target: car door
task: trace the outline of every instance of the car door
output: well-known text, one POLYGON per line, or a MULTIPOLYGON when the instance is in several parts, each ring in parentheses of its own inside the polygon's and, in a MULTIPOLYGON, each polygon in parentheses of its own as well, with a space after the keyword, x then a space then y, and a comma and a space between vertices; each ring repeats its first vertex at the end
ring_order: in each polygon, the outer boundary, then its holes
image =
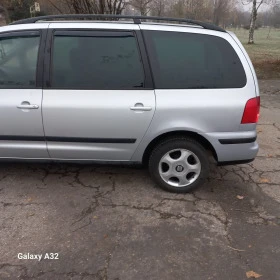
POLYGON ((41 108, 42 96, 42 84, 39 78, 42 72, 42 65, 38 61, 40 49, 44 49, 44 45, 40 44, 44 31, 21 30, 23 31, 12 31, 0 33, 0 129, 0 158, 49 158, 45 141, 42 120, 41 108))
POLYGON ((136 31, 122 30, 71 30, 57 29, 51 31, 50 75, 43 93, 43 114, 44 126, 48 149, 51 157, 55 159, 94 160, 130 160, 139 143, 143 137, 151 122, 155 109, 155 97, 146 56, 141 54, 140 48, 144 46, 140 34, 136 31))

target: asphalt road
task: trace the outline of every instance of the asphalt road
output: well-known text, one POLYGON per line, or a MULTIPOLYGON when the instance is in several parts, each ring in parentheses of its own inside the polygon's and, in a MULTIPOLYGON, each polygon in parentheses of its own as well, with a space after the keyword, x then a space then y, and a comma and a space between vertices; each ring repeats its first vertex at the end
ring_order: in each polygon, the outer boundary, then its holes
POLYGON ((258 127, 260 148, 259 157, 251 164, 226 167, 212 167, 211 177, 206 184, 192 194, 182 195, 170 194, 159 189, 151 180, 146 170, 134 167, 101 166, 65 164, 0 163, 0 279, 81 280, 101 279, 124 280, 137 279, 162 280, 247 279, 246 272, 252 271, 262 276, 258 279, 280 279, 280 121, 280 81, 261 82, 262 94, 261 122, 258 127), (28 254, 42 255, 40 259, 18 259, 28 254))

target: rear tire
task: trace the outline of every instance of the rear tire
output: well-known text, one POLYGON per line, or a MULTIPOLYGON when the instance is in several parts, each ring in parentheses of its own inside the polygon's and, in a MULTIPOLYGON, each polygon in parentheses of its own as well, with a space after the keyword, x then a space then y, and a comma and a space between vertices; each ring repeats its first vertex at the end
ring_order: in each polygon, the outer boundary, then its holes
POLYGON ((152 178, 161 188, 170 192, 179 193, 186 193, 191 191, 203 184, 209 173, 209 162, 208 153, 202 145, 193 139, 184 137, 174 137, 162 141, 153 150, 149 159, 149 170, 152 178))

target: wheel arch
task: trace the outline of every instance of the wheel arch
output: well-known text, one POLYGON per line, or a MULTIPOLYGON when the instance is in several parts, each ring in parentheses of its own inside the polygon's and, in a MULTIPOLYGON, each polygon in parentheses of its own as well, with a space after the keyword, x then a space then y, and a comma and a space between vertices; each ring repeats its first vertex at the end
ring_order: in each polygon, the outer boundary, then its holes
POLYGON ((181 131, 172 131, 164 133, 159 135, 150 142, 146 148, 143 155, 142 159, 142 163, 146 166, 148 163, 149 158, 151 154, 151 153, 158 143, 164 140, 165 139, 172 138, 178 136, 182 137, 182 136, 191 138, 195 140, 203 146, 206 150, 210 152, 216 161, 218 161, 218 157, 216 152, 213 146, 212 145, 206 138, 195 132, 189 131, 185 131, 179 130, 181 131))

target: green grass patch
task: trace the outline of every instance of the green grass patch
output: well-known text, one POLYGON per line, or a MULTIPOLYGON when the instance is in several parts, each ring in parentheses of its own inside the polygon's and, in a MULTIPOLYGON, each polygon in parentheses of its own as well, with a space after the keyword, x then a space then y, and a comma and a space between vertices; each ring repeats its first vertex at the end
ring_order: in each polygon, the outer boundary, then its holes
POLYGON ((254 38, 255 44, 249 46, 248 41, 249 31, 244 29, 229 29, 234 32, 242 43, 249 55, 255 67, 259 79, 280 79, 280 29, 272 28, 269 32, 269 28, 262 28, 255 31, 255 35, 254 38))

